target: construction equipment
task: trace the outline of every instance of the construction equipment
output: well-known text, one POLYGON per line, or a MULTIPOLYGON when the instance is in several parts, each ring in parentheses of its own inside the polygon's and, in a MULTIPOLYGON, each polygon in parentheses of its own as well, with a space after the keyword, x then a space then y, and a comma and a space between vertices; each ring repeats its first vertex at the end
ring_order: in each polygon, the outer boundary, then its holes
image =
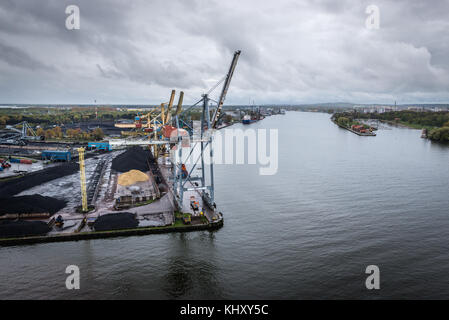
POLYGON ((59 228, 62 228, 64 224, 64 220, 61 215, 58 215, 55 221, 55 226, 59 228))
POLYGON ((183 223, 186 224, 190 224, 191 222, 191 215, 187 214, 186 213, 183 217, 183 223))
POLYGON ((162 124, 165 124, 165 103, 161 103, 161 118, 162 124))
POLYGON ((38 136, 35 132, 29 125, 26 121, 24 121, 14 125, 6 125, 5 129, 9 130, 1 133, 0 134, 0 143, 10 145, 18 145, 22 146, 26 145, 26 141, 35 140, 42 140, 45 138, 42 136, 38 136), (18 125, 23 127, 21 129, 17 129, 18 125))
POLYGON ((85 149, 83 148, 78 148, 77 150, 79 154, 80 175, 81 188, 82 202, 82 212, 86 213, 88 211, 87 198, 86 185, 85 168, 84 153, 85 149))
POLYGON ((217 125, 223 105, 233 74, 239 57, 241 52, 240 50, 236 51, 235 52, 231 64, 224 83, 220 97, 218 101, 217 108, 211 122, 211 127, 215 129, 217 125))
MULTIPOLYGON (((160 107, 153 108, 146 114, 142 114, 138 113, 134 119, 134 123, 115 123, 114 127, 126 129, 136 129, 132 131, 121 131, 122 136, 128 136, 132 137, 145 136, 151 137, 155 140, 159 140, 160 133, 163 126, 172 122, 172 115, 176 116, 180 114, 182 110, 182 107, 184 92, 181 91, 175 113, 172 112, 176 91, 172 89, 169 102, 160 103, 160 107), (146 118, 146 122, 142 122, 145 120, 146 118)), ((161 150, 155 150, 155 154, 158 154, 161 150)))
POLYGON ((7 125, 5 128, 9 130, 14 131, 20 134, 20 139, 23 140, 43 140, 43 136, 38 136, 28 123, 27 124, 26 120, 15 125, 7 125), (20 130, 16 128, 14 128, 18 126, 22 126, 22 129, 20 130), (27 134, 30 133, 31 135, 27 134))
POLYGON ((181 91, 180 94, 177 107, 175 114, 175 116, 176 116, 180 114, 182 110, 182 106, 184 93, 185 92, 181 91))
POLYGON ((11 166, 10 162, 9 164, 5 159, 0 159, 0 168, 4 169, 6 168, 10 168, 11 166))
POLYGON ((193 124, 191 130, 192 138, 190 142, 194 144, 193 149, 199 144, 200 154, 196 159, 193 159, 193 164, 191 168, 188 172, 183 164, 192 159, 193 152, 190 152, 188 156, 184 159, 181 152, 183 148, 179 147, 173 155, 172 163, 174 164, 173 177, 173 189, 178 208, 183 208, 184 191, 197 191, 201 196, 203 205, 215 211, 214 192, 214 171, 213 148, 212 142, 214 135, 206 134, 206 130, 217 127, 224 101, 241 51, 237 50, 234 54, 229 70, 225 78, 222 79, 197 102, 186 109, 180 114, 175 116, 178 142, 182 142, 182 137, 180 134, 180 123, 187 123, 180 118, 197 105, 202 104, 202 109, 199 133, 193 134, 193 124), (209 94, 224 80, 224 84, 221 93, 216 109, 212 118, 211 115, 210 101, 215 101, 209 98, 209 94), (209 155, 209 170, 205 171, 205 155, 207 146, 209 155), (192 174, 197 166, 200 167, 200 176, 195 176, 192 174))
POLYGON ((190 205, 193 211, 195 212, 199 210, 199 203, 196 199, 195 196, 191 196, 190 199, 190 205))
POLYGON ((173 103, 173 102, 175 95, 175 90, 172 90, 169 102, 167 109, 167 113, 165 117, 165 123, 168 123, 171 119, 171 111, 173 103))

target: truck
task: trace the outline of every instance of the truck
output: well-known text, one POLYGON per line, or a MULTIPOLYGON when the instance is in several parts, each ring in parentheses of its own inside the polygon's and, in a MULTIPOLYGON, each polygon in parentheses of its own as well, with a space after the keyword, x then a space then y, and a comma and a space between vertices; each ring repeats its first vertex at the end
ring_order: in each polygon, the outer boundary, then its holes
POLYGON ((10 162, 9 164, 5 159, 0 159, 0 167, 2 170, 6 168, 10 168, 11 166, 10 162))
POLYGON ((189 214, 187 214, 183 216, 183 223, 186 224, 190 224, 191 222, 191 215, 189 214))

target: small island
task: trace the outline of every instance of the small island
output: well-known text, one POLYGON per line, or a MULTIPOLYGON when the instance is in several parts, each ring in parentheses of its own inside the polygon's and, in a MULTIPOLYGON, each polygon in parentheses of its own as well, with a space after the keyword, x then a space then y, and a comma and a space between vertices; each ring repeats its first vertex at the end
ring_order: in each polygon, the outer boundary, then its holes
POLYGON ((333 115, 332 120, 341 126, 353 120, 351 119, 358 119, 359 121, 368 120, 377 120, 392 125, 405 127, 415 129, 422 129, 423 131, 422 137, 438 142, 449 142, 449 112, 442 111, 436 112, 427 111, 399 110, 401 111, 382 112, 384 113, 371 112, 367 113, 361 112, 347 112, 337 113, 333 115), (340 123, 338 121, 341 117, 340 123))
POLYGON ((334 114, 331 119, 332 121, 340 127, 360 136, 376 136, 376 135, 373 131, 377 130, 378 129, 368 125, 355 120, 354 118, 349 115, 344 114, 334 114))

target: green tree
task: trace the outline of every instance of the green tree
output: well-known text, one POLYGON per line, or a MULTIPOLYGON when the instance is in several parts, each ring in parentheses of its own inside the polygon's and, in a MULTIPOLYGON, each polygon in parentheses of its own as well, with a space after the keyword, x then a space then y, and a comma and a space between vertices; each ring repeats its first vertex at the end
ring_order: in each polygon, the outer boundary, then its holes
POLYGON ((104 138, 104 134, 102 129, 100 128, 95 128, 92 133, 92 137, 93 136, 95 140, 102 140, 104 138))
POLYGON ((349 118, 341 116, 337 119, 337 123, 342 126, 349 126, 350 122, 351 122, 349 118))

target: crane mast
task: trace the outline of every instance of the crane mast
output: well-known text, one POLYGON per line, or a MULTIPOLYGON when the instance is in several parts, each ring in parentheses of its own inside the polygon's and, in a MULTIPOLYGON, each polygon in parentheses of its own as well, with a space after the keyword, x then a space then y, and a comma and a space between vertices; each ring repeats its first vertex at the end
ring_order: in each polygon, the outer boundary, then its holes
POLYGON ((211 126, 212 128, 216 128, 218 121, 228 89, 230 84, 231 80, 233 74, 239 57, 241 52, 240 50, 236 51, 235 52, 229 70, 224 83, 218 103, 217 108, 211 122, 211 126))
POLYGON ((175 95, 175 90, 172 90, 168 106, 167 111, 165 118, 165 123, 169 123, 171 119, 171 112, 175 95))

